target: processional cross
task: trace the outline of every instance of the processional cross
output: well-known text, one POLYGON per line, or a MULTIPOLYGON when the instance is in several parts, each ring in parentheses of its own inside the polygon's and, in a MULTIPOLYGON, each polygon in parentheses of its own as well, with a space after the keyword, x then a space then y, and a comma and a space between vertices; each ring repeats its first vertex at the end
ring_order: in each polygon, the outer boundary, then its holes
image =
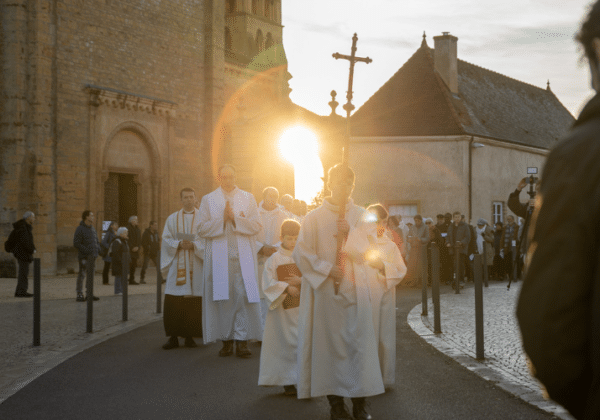
MULTIPOLYGON (((348 88, 346 97, 348 102, 343 107, 347 114, 346 119, 346 133, 342 155, 342 164, 343 168, 348 168, 348 159, 350 139, 350 117, 351 113, 355 108, 352 103, 353 93, 353 85, 354 67, 355 63, 360 62, 370 63, 373 61, 368 57, 359 57, 355 56, 357 48, 356 46, 358 39, 356 32, 352 39, 351 56, 335 53, 331 56, 336 59, 344 59, 350 61, 348 88)), ((343 262, 342 250, 344 238, 342 235, 337 235, 337 247, 336 260, 337 266, 343 269, 344 261, 343 262)), ((341 203, 339 207, 339 219, 344 219, 346 211, 346 203, 341 203)), ((336 279, 334 286, 335 294, 338 295, 340 281, 336 279)))

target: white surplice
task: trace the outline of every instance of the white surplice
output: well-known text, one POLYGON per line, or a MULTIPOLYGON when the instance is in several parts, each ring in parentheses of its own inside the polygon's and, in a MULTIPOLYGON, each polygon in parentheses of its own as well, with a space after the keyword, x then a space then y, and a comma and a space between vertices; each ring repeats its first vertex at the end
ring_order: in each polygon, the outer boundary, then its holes
MULTIPOLYGON (((271 211, 264 209, 261 202, 258 207, 258 212, 260 216, 262 228, 256 237, 257 247, 257 252, 265 245, 272 246, 278 246, 280 242, 281 223, 288 218, 281 207, 277 206, 271 211)), ((268 257, 257 253, 259 287, 261 303, 261 315, 264 328, 269 304, 264 294, 262 284, 264 265, 268 257)))
POLYGON ((263 290, 270 305, 267 315, 261 350, 259 378, 258 385, 270 386, 275 385, 289 385, 296 384, 297 351, 298 337, 298 326, 299 308, 284 309, 282 303, 288 294, 284 292, 289 283, 278 281, 276 270, 280 265, 293 264, 292 252, 281 247, 277 252, 267 259, 263 275, 263 290))
POLYGON ((396 244, 386 235, 377 238, 376 223, 359 223, 358 227, 351 232, 346 242, 345 251, 354 256, 361 253, 361 258, 366 254, 374 251, 376 256, 382 260, 384 267, 383 271, 376 269, 367 264, 353 264, 356 284, 368 284, 370 300, 373 311, 373 318, 375 333, 378 340, 378 351, 384 385, 391 385, 395 383, 396 345, 396 287, 405 276, 407 269, 396 244))
POLYGON ((161 274, 166 281, 165 294, 176 296, 203 296, 204 284, 203 273, 204 239, 197 235, 200 221, 200 212, 195 208, 191 213, 186 213, 181 210, 170 215, 167 219, 163 230, 161 251, 160 256, 161 274), (193 251, 186 251, 178 248, 180 241, 177 237, 177 232, 195 235, 193 251), (178 266, 186 267, 185 284, 177 285, 178 266), (180 222, 178 230, 178 218, 180 222))
POLYGON ((375 324, 379 323, 379 327, 375 329, 379 331, 379 354, 383 379, 385 385, 390 385, 395 383, 396 352, 396 287, 406 275, 407 268, 398 248, 394 242, 385 235, 377 238, 377 249, 378 249, 385 268, 383 273, 377 270, 379 288, 377 293, 372 293, 372 302, 374 313, 374 318, 375 324), (379 303, 379 311, 377 307, 377 297, 380 296, 379 303))
MULTIPOLYGON (((303 275, 298 332, 298 398, 305 398, 332 395, 347 397, 366 397, 383 393, 384 387, 378 354, 378 339, 374 327, 373 312, 368 289, 365 284, 355 284, 353 280, 353 264, 346 259, 345 269, 346 275, 340 285, 339 293, 335 295, 333 281, 327 276, 335 263, 338 208, 325 199, 323 204, 305 217, 293 255, 295 261, 303 275)), ((350 200, 346 207, 346 219, 353 230, 365 212, 363 208, 357 206, 350 200)))
POLYGON ((256 247, 256 237, 261 227, 256 201, 251 194, 236 188, 228 194, 219 187, 202 198, 200 209, 200 221, 198 233, 205 241, 203 321, 204 344, 218 340, 247 340, 254 339, 261 340, 263 331, 261 320, 257 274, 256 247), (235 216, 235 223, 229 221, 225 224, 223 215, 226 201, 230 204, 235 216))

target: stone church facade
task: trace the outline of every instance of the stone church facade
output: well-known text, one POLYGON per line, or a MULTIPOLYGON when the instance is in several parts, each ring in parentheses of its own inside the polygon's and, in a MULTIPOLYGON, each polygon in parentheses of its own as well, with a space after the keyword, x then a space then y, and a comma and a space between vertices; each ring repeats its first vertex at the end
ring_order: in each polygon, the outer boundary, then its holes
MULTIPOLYGON (((99 232, 105 220, 117 220, 122 226, 132 214, 138 215, 142 230, 154 219, 162 226, 167 216, 179 207, 179 190, 187 185, 196 189, 199 197, 213 189, 215 168, 235 155, 235 147, 247 133, 233 129, 242 112, 246 118, 261 117, 289 103, 287 63, 282 45, 281 0, 91 0, 17 0, 1 3, 2 26, 0 37, 0 150, 0 233, 6 238, 13 223, 27 210, 35 212, 34 238, 44 274, 63 272, 78 268, 71 239, 84 209, 95 211, 99 232)), ((240 186, 245 188, 254 163, 240 162, 240 186)), ((11 257, 3 252, 0 256, 3 266, 11 257)))

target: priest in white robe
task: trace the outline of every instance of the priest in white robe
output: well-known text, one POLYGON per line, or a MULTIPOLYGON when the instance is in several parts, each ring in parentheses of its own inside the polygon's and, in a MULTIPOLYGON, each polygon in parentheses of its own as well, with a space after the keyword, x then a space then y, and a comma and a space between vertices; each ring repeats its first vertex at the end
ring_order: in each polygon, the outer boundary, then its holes
POLYGON ((280 232, 283 221, 287 219, 283 209, 278 206, 277 201, 279 197, 279 193, 277 189, 273 187, 266 187, 263 192, 263 199, 258 206, 258 210, 261 220, 262 227, 256 238, 258 253, 257 257, 258 267, 259 288, 261 303, 261 317, 263 328, 264 329, 267 314, 269 306, 268 300, 265 296, 262 285, 264 265, 267 259, 277 251, 280 241, 280 232))
POLYGON ((258 386, 283 386, 285 395, 296 395, 297 391, 295 385, 297 381, 297 355, 299 307, 285 299, 299 298, 300 290, 301 276, 290 274, 286 277, 280 278, 278 271, 280 267, 285 270, 291 264, 295 265, 292 254, 300 229, 300 224, 293 220, 286 220, 280 228, 281 247, 266 261, 262 283, 264 291, 270 305, 267 317, 261 350, 258 386))
POLYGON ((162 275, 166 280, 163 318, 165 331, 170 340, 162 347, 166 350, 179 347, 178 337, 185 337, 185 347, 197 347, 192 337, 202 337, 202 298, 204 286, 203 281, 203 266, 204 240, 198 236, 197 232, 200 221, 199 211, 194 207, 195 193, 192 188, 184 188, 180 193, 183 208, 168 217, 163 231, 160 267, 162 275))
POLYGON ((365 408, 365 397, 385 393, 378 354, 378 339, 374 328, 373 313, 367 289, 354 283, 352 263, 345 258, 344 269, 336 266, 336 235, 346 236, 356 227, 364 213, 364 209, 354 204, 350 198, 354 185, 354 172, 350 169, 338 164, 329 170, 328 187, 332 194, 324 200, 322 205, 308 214, 303 223, 293 257, 303 276, 301 291, 298 348, 298 398, 327 396, 331 407, 331 419, 349 419, 342 397, 352 398, 354 418, 363 419, 369 418, 365 408), (345 203, 345 219, 338 219, 340 203, 345 203), (340 289, 336 294, 336 283, 340 289))
POLYGON ((240 190, 235 184, 235 168, 230 165, 224 165, 219 170, 218 176, 221 186, 201 199, 199 235, 205 239, 203 332, 204 344, 221 339, 223 346, 219 353, 221 357, 233 355, 233 343, 236 342, 236 356, 244 358, 250 357, 251 353, 247 345, 248 340, 262 340, 263 331, 260 310, 260 299, 258 287, 256 236, 260 231, 261 227, 256 201, 250 193, 240 190))

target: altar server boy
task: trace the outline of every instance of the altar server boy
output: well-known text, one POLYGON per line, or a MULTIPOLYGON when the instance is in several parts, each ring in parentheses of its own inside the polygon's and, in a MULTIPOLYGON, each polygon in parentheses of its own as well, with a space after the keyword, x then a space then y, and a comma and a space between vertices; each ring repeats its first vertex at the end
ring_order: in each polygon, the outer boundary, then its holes
POLYGON ((281 224, 281 246, 265 263, 262 286, 264 293, 270 304, 266 319, 260 361, 259 386, 284 386, 284 394, 289 395, 296 395, 297 374, 296 376, 297 362, 298 327, 301 275, 293 260, 292 255, 300 229, 300 225, 297 221, 288 219, 281 224))

